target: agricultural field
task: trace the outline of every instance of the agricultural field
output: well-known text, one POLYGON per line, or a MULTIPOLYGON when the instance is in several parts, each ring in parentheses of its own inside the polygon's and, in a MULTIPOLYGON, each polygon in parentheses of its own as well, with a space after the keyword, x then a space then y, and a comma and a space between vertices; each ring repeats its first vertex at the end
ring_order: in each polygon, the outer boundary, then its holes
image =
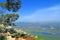
POLYGON ((33 36, 37 36, 38 37, 34 40, 60 40, 60 30, 59 32, 60 28, 60 24, 59 26, 60 23, 40 23, 42 24, 38 23, 39 24, 35 23, 17 23, 19 24, 18 27, 30 34, 35 35, 33 36), (27 29, 26 30, 26 28, 27 28, 27 29))

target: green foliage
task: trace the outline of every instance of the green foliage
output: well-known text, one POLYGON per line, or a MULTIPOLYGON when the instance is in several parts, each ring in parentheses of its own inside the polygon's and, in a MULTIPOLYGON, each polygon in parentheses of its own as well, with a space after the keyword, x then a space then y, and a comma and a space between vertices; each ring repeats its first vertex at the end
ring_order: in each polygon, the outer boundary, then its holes
MULTIPOLYGON (((0 1, 0 7, 1 5, 3 9, 4 8, 8 10, 9 11, 17 12, 18 10, 21 6, 21 0, 6 0, 6 3, 3 2, 2 4, 0 1)), ((18 19, 19 15, 17 14, 5 14, 5 16, 2 12, 1 14, 3 14, 3 17, 0 18, 0 23, 3 23, 5 25, 9 25, 14 24, 12 22, 16 21, 18 19)))
POLYGON ((15 36, 17 38, 18 38, 22 35, 20 33, 16 33, 15 36))
POLYGON ((7 14, 6 13, 5 18, 10 19, 11 17, 12 21, 13 21, 17 20, 19 16, 18 14, 7 14))
POLYGON ((0 2, 0 6, 3 8, 6 8, 6 3, 4 3, 0 2))
POLYGON ((11 9, 14 13, 15 12, 21 7, 21 1, 19 0, 7 0, 7 8, 10 12, 11 9))
POLYGON ((2 17, 0 17, 0 23, 5 22, 2 24, 7 25, 11 25, 12 23, 12 22, 16 21, 19 17, 19 15, 17 14, 6 14, 2 17))
POLYGON ((5 25, 7 22, 9 26, 10 24, 11 26, 12 22, 16 21, 19 17, 19 15, 17 14, 6 14, 5 16, 6 20, 5 18, 5 25))
POLYGON ((0 24, 3 20, 3 18, 0 18, 0 24))
POLYGON ((6 36, 2 35, 0 35, 0 40, 7 40, 6 36))
POLYGON ((13 29, 15 28, 11 28, 7 30, 9 31, 8 32, 11 34, 18 33, 13 29))
POLYGON ((6 3, 1 3, 0 1, 0 7, 1 5, 3 9, 4 8, 8 10, 9 11, 17 12, 20 7, 21 9, 21 0, 6 0, 6 3))

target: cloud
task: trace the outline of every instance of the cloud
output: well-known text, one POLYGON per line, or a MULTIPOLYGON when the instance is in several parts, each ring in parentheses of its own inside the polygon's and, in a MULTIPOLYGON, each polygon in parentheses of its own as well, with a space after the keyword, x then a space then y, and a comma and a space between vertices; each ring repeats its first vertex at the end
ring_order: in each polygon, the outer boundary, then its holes
POLYGON ((59 21, 60 19, 60 5, 56 5, 58 6, 48 7, 50 8, 39 9, 35 11, 35 12, 30 15, 21 17, 20 20, 20 21, 27 22, 40 22, 53 21, 59 21))

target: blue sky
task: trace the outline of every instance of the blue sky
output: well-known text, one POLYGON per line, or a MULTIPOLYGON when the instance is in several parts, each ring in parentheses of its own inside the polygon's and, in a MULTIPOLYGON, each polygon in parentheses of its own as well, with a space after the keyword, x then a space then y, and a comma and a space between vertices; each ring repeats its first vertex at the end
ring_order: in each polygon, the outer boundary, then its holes
MULTIPOLYGON (((22 5, 21 9, 17 12, 20 16, 18 20, 16 21, 25 22, 45 22, 56 21, 60 21, 60 0, 21 0, 21 5, 22 5)), ((4 0, 3 1, 1 0, 0 1, 2 1, 3 3, 4 0)))

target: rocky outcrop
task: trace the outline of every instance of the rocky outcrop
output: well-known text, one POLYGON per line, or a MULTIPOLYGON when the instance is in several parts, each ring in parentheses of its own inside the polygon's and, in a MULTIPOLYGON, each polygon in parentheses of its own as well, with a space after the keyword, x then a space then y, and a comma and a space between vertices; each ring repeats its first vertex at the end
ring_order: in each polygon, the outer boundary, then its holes
POLYGON ((7 40, 34 40, 34 38, 33 37, 21 38, 22 37, 18 38, 12 38, 11 36, 7 36, 7 40))
POLYGON ((32 38, 30 34, 29 35, 25 32, 20 29, 14 28, 13 28, 10 26, 5 26, 2 24, 0 24, 0 34, 5 35, 7 39, 8 40, 34 40, 33 36, 32 38))

